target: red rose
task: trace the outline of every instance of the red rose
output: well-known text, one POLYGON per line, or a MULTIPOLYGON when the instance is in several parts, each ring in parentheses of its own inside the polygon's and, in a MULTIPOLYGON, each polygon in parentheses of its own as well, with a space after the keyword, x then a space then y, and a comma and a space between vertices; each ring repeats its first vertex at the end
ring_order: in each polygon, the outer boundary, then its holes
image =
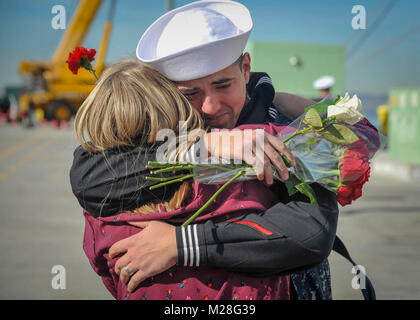
POLYGON ((69 56, 66 62, 67 62, 69 68, 72 72, 73 74, 77 74, 80 67, 83 67, 88 70, 92 72, 92 67, 90 63, 94 60, 94 56, 96 55, 96 51, 95 49, 91 49, 89 50, 83 47, 77 46, 74 51, 69 53, 69 56))
POLYGON ((362 196, 362 190, 363 184, 364 183, 356 185, 350 186, 341 185, 337 192, 336 199, 342 206, 344 206, 349 204, 354 200, 362 196))
POLYGON ((353 187, 349 186, 340 186, 340 187, 337 192, 336 199, 342 206, 344 206, 351 203, 352 201, 353 191, 353 187))
POLYGON ((348 150, 344 153, 344 157, 339 161, 339 167, 342 184, 338 189, 336 198, 339 203, 343 206, 349 204, 354 200, 358 198, 362 195, 362 189, 365 182, 369 180, 370 174, 370 167, 368 157, 364 154, 357 152, 353 150, 348 150))
POLYGON ((350 185, 358 184, 367 181, 369 177, 370 172, 370 168, 368 158, 362 154, 359 153, 352 150, 348 150, 344 153, 344 157, 340 160, 339 164, 341 179, 343 184, 350 185))
POLYGON ((362 155, 367 158, 368 157, 370 153, 368 147, 366 143, 363 139, 359 137, 359 140, 350 145, 348 151, 352 150, 359 153, 361 155, 362 155))

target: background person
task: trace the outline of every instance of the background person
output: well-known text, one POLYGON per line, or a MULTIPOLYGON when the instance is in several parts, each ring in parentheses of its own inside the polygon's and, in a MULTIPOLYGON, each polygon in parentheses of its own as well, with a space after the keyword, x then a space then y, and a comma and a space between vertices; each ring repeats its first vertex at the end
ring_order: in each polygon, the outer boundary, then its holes
POLYGON ((313 85, 315 89, 319 90, 319 94, 320 98, 314 99, 319 102, 328 101, 334 101, 333 97, 331 95, 331 91, 333 86, 335 82, 335 78, 333 76, 327 75, 319 78, 315 80, 313 85))

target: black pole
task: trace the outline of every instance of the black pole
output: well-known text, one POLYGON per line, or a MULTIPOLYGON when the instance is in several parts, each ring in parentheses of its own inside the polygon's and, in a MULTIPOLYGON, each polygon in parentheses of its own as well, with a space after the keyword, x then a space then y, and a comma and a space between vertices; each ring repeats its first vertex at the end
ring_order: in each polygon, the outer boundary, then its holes
POLYGON ((108 15, 108 21, 113 22, 114 13, 115 13, 116 0, 111 0, 111 2, 108 15))
POLYGON ((174 9, 174 0, 166 0, 166 11, 170 11, 174 9))

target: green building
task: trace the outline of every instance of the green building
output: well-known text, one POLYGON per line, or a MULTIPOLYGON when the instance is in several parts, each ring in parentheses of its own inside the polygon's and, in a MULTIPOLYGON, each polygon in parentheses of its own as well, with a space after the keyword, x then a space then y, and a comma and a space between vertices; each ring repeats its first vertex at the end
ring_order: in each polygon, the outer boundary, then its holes
POLYGON ((391 90, 389 95, 390 107, 388 124, 389 152, 392 158, 414 164, 420 164, 420 88, 408 88, 400 89, 396 88, 391 90))
POLYGON ((276 91, 286 92, 310 98, 316 98, 320 95, 317 90, 313 88, 313 82, 318 78, 325 75, 331 75, 335 77, 335 84, 332 89, 332 95, 344 95, 344 80, 345 72, 344 68, 345 60, 345 46, 331 45, 309 44, 276 43, 264 42, 258 42, 249 41, 245 51, 249 52, 251 56, 251 71, 260 71, 268 73, 272 79, 276 91))

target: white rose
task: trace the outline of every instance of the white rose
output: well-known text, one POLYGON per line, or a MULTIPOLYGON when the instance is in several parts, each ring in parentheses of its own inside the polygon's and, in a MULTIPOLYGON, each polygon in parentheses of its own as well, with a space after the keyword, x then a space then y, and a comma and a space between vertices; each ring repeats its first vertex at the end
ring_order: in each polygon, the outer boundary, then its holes
POLYGON ((333 116, 337 119, 353 125, 364 118, 364 115, 362 114, 363 108, 361 100, 355 94, 351 99, 348 93, 346 93, 345 96, 334 105, 328 106, 327 114, 328 118, 333 116))

